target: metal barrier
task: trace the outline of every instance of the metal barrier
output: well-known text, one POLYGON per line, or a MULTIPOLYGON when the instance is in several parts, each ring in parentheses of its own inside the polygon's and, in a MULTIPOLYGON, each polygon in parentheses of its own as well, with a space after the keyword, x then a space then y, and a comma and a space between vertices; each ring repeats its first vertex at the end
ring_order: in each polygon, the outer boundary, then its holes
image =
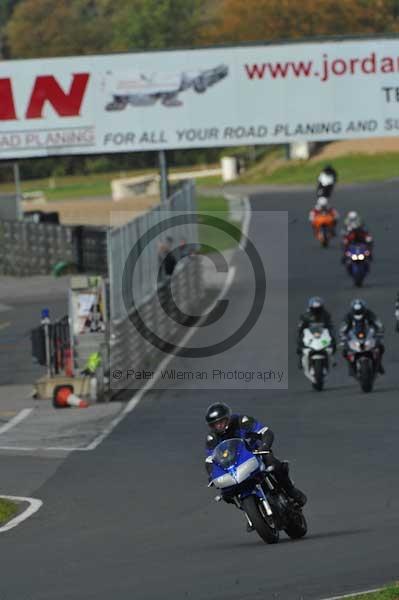
MULTIPOLYGON (((110 396, 130 386, 126 379, 112 381, 112 373, 119 370, 126 374, 128 370, 155 370, 160 363, 169 344, 177 344, 187 330, 183 324, 179 324, 179 310, 187 315, 196 314, 204 293, 202 278, 201 259, 196 256, 188 256, 183 260, 178 262, 172 277, 167 277, 157 284, 157 276, 160 266, 157 244, 155 240, 146 240, 146 233, 153 227, 161 229, 162 221, 166 216, 162 209, 174 212, 182 217, 182 223, 173 229, 175 239, 184 240, 191 244, 198 243, 197 223, 188 217, 195 212, 195 188, 193 182, 186 182, 168 199, 167 206, 159 207, 123 226, 109 232, 110 316, 109 368, 110 382, 110 396), (135 306, 128 311, 124 305, 122 294, 122 281, 123 271, 130 252, 140 239, 144 245, 142 259, 137 262, 137 275, 134 279, 135 292, 134 296, 135 306), (165 345, 154 344, 152 339, 141 335, 131 321, 135 320, 135 313, 139 313, 147 328, 155 335, 165 341, 165 345), (168 294, 170 284, 173 295, 168 294), (187 220, 183 219, 187 212, 187 220)), ((168 235, 167 231, 161 235, 168 235)))
MULTIPOLYGON (((157 276, 159 268, 159 239, 146 240, 148 232, 154 228, 155 233, 161 234, 162 221, 167 217, 166 211, 172 211, 181 215, 183 223, 174 229, 174 234, 177 240, 187 240, 191 243, 198 243, 197 228, 195 223, 184 222, 184 213, 192 213, 196 212, 195 199, 195 187, 193 182, 187 181, 169 198, 167 204, 163 206, 158 206, 149 212, 134 219, 125 225, 109 230, 108 235, 108 255, 110 290, 110 314, 111 320, 119 320, 126 317, 126 309, 123 302, 122 291, 122 281, 124 269, 130 254, 135 249, 142 253, 135 269, 134 281, 135 289, 135 303, 139 305, 155 293, 157 276)), ((166 231, 164 237, 168 235, 166 231)))
POLYGON ((167 296, 167 283, 163 284, 142 302, 139 311, 147 327, 159 337, 165 340, 165 345, 164 349, 152 343, 152 339, 145 339, 136 329, 130 321, 134 319, 136 309, 130 312, 129 318, 111 322, 109 354, 110 384, 109 392, 111 396, 124 389, 129 388, 129 381, 125 377, 119 380, 112 380, 112 372, 121 371, 125 376, 129 370, 140 371, 153 371, 158 367, 165 355, 167 344, 177 344, 187 329, 177 323, 177 307, 187 314, 196 313, 204 292, 200 259, 195 257, 189 259, 177 269, 173 277, 173 296, 177 303, 166 301, 167 311, 160 307, 161 302, 165 307, 165 300, 167 296))

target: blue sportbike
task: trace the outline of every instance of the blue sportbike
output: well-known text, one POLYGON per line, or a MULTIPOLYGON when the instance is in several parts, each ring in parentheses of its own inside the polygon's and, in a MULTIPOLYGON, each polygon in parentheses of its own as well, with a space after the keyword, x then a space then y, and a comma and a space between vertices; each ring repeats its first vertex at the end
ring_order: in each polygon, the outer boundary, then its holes
POLYGON ((238 438, 233 438, 219 443, 208 460, 212 465, 211 476, 209 486, 213 486, 222 492, 214 499, 218 501, 223 499, 228 502, 234 504, 244 512, 250 528, 254 528, 263 541, 269 544, 278 543, 280 530, 284 530, 290 538, 295 539, 301 538, 307 534, 307 524, 304 516, 301 507, 282 490, 273 474, 273 467, 266 467, 262 457, 268 451, 252 450, 245 440, 238 438))
POLYGON ((350 244, 345 253, 345 262, 348 274, 352 277, 356 286, 361 287, 364 280, 370 269, 370 252, 367 244, 362 243, 358 244, 350 244))

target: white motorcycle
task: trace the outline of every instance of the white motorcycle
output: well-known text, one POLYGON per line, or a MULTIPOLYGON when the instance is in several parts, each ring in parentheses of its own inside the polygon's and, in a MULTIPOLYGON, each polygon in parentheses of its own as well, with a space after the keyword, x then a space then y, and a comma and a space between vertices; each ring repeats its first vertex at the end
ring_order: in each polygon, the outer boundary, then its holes
POLYGON ((324 383, 330 368, 331 356, 333 352, 332 343, 332 338, 330 332, 321 324, 313 324, 304 330, 303 336, 302 366, 305 375, 312 383, 314 389, 320 391, 323 389, 324 383))
POLYGON ((318 177, 317 192, 317 196, 320 197, 322 196, 328 198, 330 197, 334 188, 335 184, 335 179, 333 175, 323 171, 318 177))

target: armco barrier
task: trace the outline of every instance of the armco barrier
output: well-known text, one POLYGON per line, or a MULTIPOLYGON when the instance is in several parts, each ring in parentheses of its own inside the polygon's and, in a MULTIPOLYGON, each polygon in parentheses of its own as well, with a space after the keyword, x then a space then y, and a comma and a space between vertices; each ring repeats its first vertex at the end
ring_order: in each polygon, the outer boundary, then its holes
MULTIPOLYGON (((188 219, 184 223, 184 214, 194 213, 196 209, 195 200, 195 187, 192 181, 186 181, 171 195, 165 205, 156 207, 150 211, 133 219, 124 225, 109 230, 108 239, 108 255, 110 290, 110 312, 111 320, 120 320, 126 313, 121 292, 123 272, 130 253, 140 239, 149 231, 158 228, 161 233, 162 222, 174 213, 178 214, 183 222, 173 230, 173 234, 175 244, 184 239, 192 244, 198 243, 197 226, 188 219)), ((159 239, 154 239, 146 243, 139 261, 135 270, 135 281, 136 285, 135 302, 139 304, 154 293, 156 277, 159 267, 159 239)), ((164 239, 168 235, 167 231, 159 236, 164 239)))
MULTIPOLYGON (((173 319, 176 315, 176 305, 182 311, 188 314, 196 314, 204 292, 200 259, 193 257, 187 259, 178 267, 173 275, 173 296, 177 305, 171 303, 168 310, 169 318, 159 302, 165 298, 166 290, 166 283, 162 284, 153 294, 144 299, 139 309, 141 316, 147 327, 159 337, 170 343, 179 343, 182 329, 173 319)), ((112 380, 112 373, 118 370, 125 374, 128 370, 143 371, 153 371, 158 367, 165 355, 163 351, 142 336, 134 327, 128 318, 111 322, 110 335, 110 392, 111 396, 130 386, 125 377, 120 380, 112 380)), ((128 317, 133 316, 132 311, 128 317)))
MULTIPOLYGON (((164 280, 157 288, 155 284, 159 267, 157 240, 150 241, 144 250, 142 258, 136 266, 139 270, 134 297, 136 306, 127 314, 122 295, 122 283, 123 271, 130 252, 141 236, 154 227, 161 227, 162 221, 175 212, 182 218, 182 223, 172 231, 175 243, 183 239, 191 244, 198 242, 197 226, 188 215, 195 213, 195 188, 193 182, 185 182, 168 200, 166 206, 158 207, 126 224, 109 232, 110 331, 109 356, 110 396, 130 386, 125 377, 117 381, 112 378, 112 373, 119 370, 125 373, 128 369, 154 371, 165 356, 162 348, 158 348, 142 335, 133 325, 134 311, 138 310, 148 329, 167 343, 178 343, 186 329, 173 320, 177 315, 177 308, 187 314, 199 314, 198 308, 203 298, 204 290, 200 257, 193 255, 178 262, 171 279, 164 280), (162 307, 167 297, 167 285, 171 282, 173 300, 168 299, 167 311, 162 307), (187 213, 186 221, 183 213, 187 213)), ((161 238, 168 235, 167 231, 162 233, 161 238)))

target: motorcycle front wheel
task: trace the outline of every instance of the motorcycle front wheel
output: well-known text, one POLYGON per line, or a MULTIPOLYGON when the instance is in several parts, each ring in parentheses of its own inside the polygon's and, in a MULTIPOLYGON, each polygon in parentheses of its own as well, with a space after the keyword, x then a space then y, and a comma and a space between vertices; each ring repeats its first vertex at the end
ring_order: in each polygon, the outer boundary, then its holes
POLYGON ((272 518, 268 516, 260 500, 255 496, 249 496, 242 500, 242 506, 253 525, 256 531, 263 541, 269 544, 274 544, 279 542, 279 531, 275 526, 272 518))
POLYGON ((373 366, 370 359, 364 359, 360 361, 359 372, 359 378, 362 391, 366 393, 371 392, 373 387, 373 381, 374 377, 373 370, 373 366))
POLYGON ((322 361, 317 359, 314 363, 313 367, 314 371, 314 381, 312 384, 314 389, 318 391, 322 391, 324 383, 323 366, 322 361))

